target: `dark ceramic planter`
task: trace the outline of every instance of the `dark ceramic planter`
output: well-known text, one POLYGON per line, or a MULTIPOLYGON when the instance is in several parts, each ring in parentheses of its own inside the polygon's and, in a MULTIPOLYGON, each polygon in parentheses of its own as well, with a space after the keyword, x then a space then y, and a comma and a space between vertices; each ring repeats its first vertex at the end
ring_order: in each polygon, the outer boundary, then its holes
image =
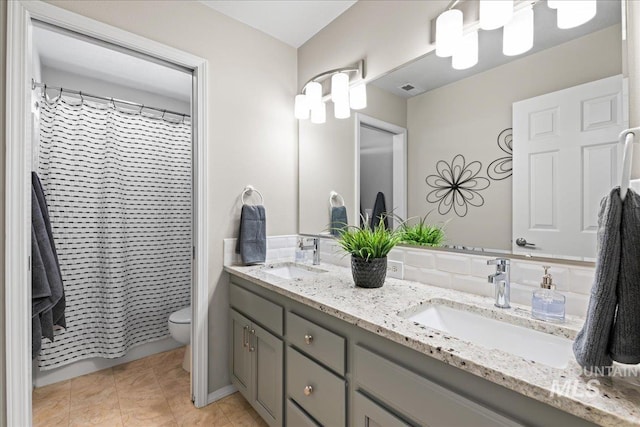
POLYGON ((387 263, 387 257, 369 259, 368 261, 364 258, 353 256, 351 258, 351 266, 353 279, 357 287, 368 288, 378 288, 383 286, 386 277, 387 263))

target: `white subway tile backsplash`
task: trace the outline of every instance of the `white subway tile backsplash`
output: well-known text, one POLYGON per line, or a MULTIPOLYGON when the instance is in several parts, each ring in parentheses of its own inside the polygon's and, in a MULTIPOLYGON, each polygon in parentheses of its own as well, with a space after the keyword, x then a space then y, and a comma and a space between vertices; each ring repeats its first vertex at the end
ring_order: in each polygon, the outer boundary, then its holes
POLYGON ((468 275, 471 273, 471 258, 465 255, 449 254, 440 253, 435 255, 436 261, 436 266, 437 270, 450 272, 452 273, 468 275))
MULTIPOLYGON (((511 281, 523 285, 535 287, 539 287, 544 274, 543 263, 534 263, 519 261, 511 261, 511 281)), ((569 269, 553 264, 549 270, 549 272, 553 278, 553 283, 555 284, 558 291, 569 291, 569 269)))
POLYGON ((460 275, 453 275, 452 280, 451 288, 461 291, 471 293, 477 295, 490 297, 494 295, 493 285, 488 282, 487 278, 481 279, 476 277, 460 275))
POLYGON ((420 268, 435 269, 435 256, 430 253, 425 251, 409 250, 405 250, 404 263, 408 265, 420 268))
MULTIPOLYGON (((389 253, 389 260, 404 262, 404 279, 489 297, 493 296, 494 290, 492 284, 488 283, 487 276, 495 271, 495 266, 486 266, 486 261, 493 258, 479 255, 443 253, 426 249, 414 250, 404 247, 397 247, 389 253)), ((585 317, 595 269, 581 266, 565 265, 554 262, 550 270, 559 291, 567 298, 566 313, 585 317)), ((538 288, 544 272, 541 261, 511 260, 511 302, 530 306, 532 292, 538 288)), ((294 261, 297 241, 297 235, 267 237, 267 262, 294 261)), ((321 261, 350 268, 350 259, 333 239, 320 239, 321 261)), ((231 238, 223 240, 223 249, 224 265, 240 264, 240 256, 235 253, 236 239, 231 238)))
POLYGON ((531 306, 532 294, 536 288, 529 286, 519 284, 511 282, 510 297, 511 302, 531 306))
POLYGON ((496 269, 494 265, 487 265, 487 261, 493 258, 485 257, 471 257, 471 275, 475 277, 482 278, 486 280, 489 275, 494 273, 496 269))
POLYGON ((589 295, 593 284, 594 279, 595 271, 594 269, 579 268, 572 268, 570 271, 570 277, 569 290, 575 293, 585 295, 589 295))
POLYGON ((563 294, 567 297, 566 304, 566 314, 576 315, 582 317, 586 317, 587 310, 589 302, 589 296, 575 293, 568 292, 563 294))

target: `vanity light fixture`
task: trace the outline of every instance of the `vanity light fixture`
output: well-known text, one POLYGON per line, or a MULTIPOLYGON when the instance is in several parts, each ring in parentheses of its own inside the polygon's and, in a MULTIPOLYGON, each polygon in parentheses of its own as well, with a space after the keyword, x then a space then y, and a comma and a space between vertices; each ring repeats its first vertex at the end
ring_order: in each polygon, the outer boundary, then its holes
MULTIPOLYGON (((452 57, 452 68, 462 70, 473 67, 478 61, 478 29, 491 30, 503 27, 503 54, 507 56, 521 55, 533 48, 534 30, 534 6, 542 2, 542 0, 452 0, 444 11, 435 20, 435 34, 436 55, 440 57, 452 57), (464 14, 470 14, 470 23, 464 26, 464 14)), ((597 14, 597 0, 546 0, 547 5, 553 9, 557 9, 557 26, 561 29, 574 28, 591 20, 597 14)))
POLYGON ((457 70, 462 70, 470 68, 477 64, 478 60, 478 31, 476 30, 464 35, 461 41, 455 51, 452 58, 452 67, 457 70))
POLYGON ((548 0, 548 6, 553 9, 557 9, 557 26, 561 29, 570 29, 581 25, 589 21, 596 15, 597 9, 597 0, 548 0))
POLYGON ((513 15, 513 8, 514 4, 513 0, 480 0, 479 7, 479 12, 480 28, 484 30, 493 30, 502 27, 510 21, 513 15))
POLYGON ((313 77, 303 86, 302 93, 295 97, 294 113, 296 118, 303 120, 310 118, 312 123, 320 124, 326 122, 326 104, 324 99, 322 82, 331 78, 331 99, 334 104, 334 114, 337 119, 349 118, 352 110, 367 108, 366 85, 362 80, 364 76, 364 60, 360 60, 354 67, 345 67, 324 72, 313 77), (349 74, 354 74, 361 80, 352 83, 349 74))
POLYGON ((514 14, 513 18, 504 26, 503 35, 503 54, 507 56, 515 56, 526 52, 533 47, 534 35, 534 15, 532 6, 530 5, 514 14))

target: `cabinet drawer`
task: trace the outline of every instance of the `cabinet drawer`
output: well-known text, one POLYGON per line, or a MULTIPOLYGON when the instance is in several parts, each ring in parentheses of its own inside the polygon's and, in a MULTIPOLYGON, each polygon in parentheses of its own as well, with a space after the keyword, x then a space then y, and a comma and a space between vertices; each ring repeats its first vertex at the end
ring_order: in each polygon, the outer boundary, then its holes
POLYGON ((279 336, 283 336, 283 308, 237 285, 232 282, 230 286, 230 303, 232 307, 263 326, 279 336))
POLYGON ((433 427, 447 426, 470 427, 518 426, 518 424, 487 408, 482 406, 436 384, 414 373, 357 345, 354 353, 355 380, 358 386, 377 399, 384 402, 395 410, 422 425, 433 427))
POLYGON ((286 331, 288 341, 304 352, 323 363, 338 373, 344 376, 345 370, 345 339, 342 337, 322 327, 291 312, 286 312, 286 331))
POLYGON ((286 425, 293 427, 321 427, 309 417, 290 399, 288 398, 286 408, 286 425))
POLYGON ((360 392, 356 392, 354 397, 353 408, 355 422, 354 423, 354 427, 372 427, 376 426, 393 427, 410 427, 410 426, 369 399, 360 392))
POLYGON ((287 394, 322 425, 334 427, 344 426, 346 417, 345 384, 344 380, 311 360, 293 348, 288 347, 286 367, 287 373, 287 394))

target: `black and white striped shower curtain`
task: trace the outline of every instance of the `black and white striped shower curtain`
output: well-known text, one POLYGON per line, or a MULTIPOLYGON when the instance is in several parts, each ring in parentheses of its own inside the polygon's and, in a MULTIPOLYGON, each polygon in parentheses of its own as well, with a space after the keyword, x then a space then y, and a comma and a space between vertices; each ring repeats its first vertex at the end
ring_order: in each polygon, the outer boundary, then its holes
POLYGON ((42 98, 40 118, 40 140, 37 169, 46 194, 67 297, 67 330, 56 336, 54 344, 44 340, 39 363, 42 370, 59 367, 79 360, 93 357, 114 358, 123 356, 131 347, 169 336, 167 321, 172 312, 190 304, 192 237, 192 217, 191 126, 118 110, 112 105, 96 104, 63 97, 51 101, 42 98))

